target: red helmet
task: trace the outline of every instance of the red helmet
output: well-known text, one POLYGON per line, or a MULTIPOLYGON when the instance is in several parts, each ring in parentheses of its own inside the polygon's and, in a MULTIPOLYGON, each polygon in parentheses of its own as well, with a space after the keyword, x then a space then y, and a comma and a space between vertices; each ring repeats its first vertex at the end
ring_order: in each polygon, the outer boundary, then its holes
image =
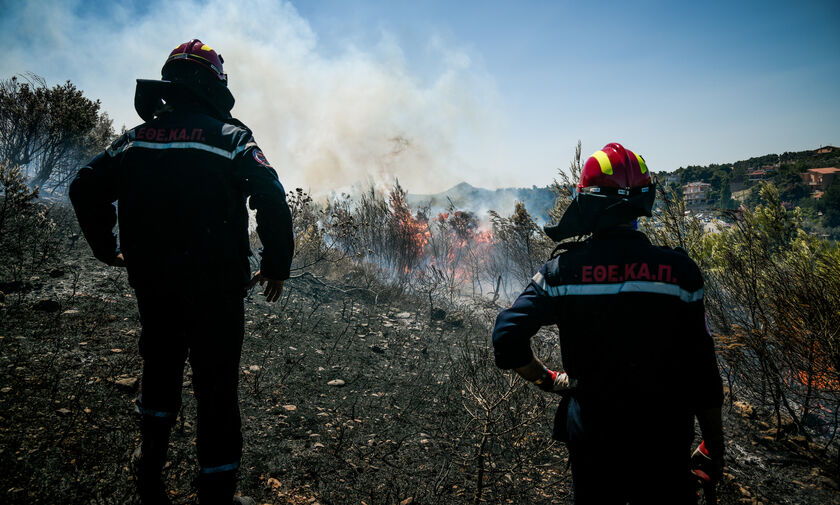
POLYGON ((185 93, 204 102, 220 117, 224 119, 230 118, 230 112, 236 102, 228 87, 228 79, 223 70, 223 57, 198 39, 193 39, 185 43, 178 45, 169 55, 161 70, 162 81, 138 79, 135 97, 135 108, 140 116, 146 121, 152 120, 163 109, 164 101, 167 105, 183 100, 185 93))
POLYGON ((205 68, 211 72, 227 86, 227 75, 223 70, 223 59, 221 55, 198 39, 193 39, 178 46, 172 51, 164 64, 161 73, 167 74, 167 67, 171 66, 174 62, 181 61, 193 62, 205 68))
POLYGON ((655 187, 645 162, 641 156, 616 143, 610 143, 587 159, 582 169, 575 196, 558 223, 544 228, 547 235, 558 242, 574 236, 582 236, 615 226, 625 224, 640 216, 651 216, 655 195, 655 187))
POLYGON ((625 190, 650 186, 651 178, 643 157, 625 148, 619 143, 609 143, 601 149, 588 158, 581 172, 578 189, 583 190, 589 188, 617 188, 625 190))

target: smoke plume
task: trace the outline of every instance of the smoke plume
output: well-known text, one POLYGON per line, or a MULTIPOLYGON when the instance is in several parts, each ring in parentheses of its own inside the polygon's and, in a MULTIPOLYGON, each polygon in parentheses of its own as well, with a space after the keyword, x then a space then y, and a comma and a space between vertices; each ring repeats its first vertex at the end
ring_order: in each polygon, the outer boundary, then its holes
POLYGON ((470 154, 458 150, 458 140, 467 139, 469 145, 480 145, 495 121, 490 113, 495 94, 493 82, 468 53, 431 35, 426 49, 437 64, 417 70, 393 37, 384 31, 374 47, 358 47, 349 42, 327 55, 310 25, 290 3, 264 0, 237 2, 213 1, 151 2, 141 10, 114 5, 92 8, 84 4, 26 2, 20 6, 10 6, 10 14, 0 28, 9 28, 3 39, 17 37, 0 66, 4 78, 27 70, 43 75, 51 84, 71 79, 91 98, 100 98, 117 125, 131 127, 140 122, 132 108, 135 78, 158 78, 161 65, 172 48, 189 38, 199 38, 222 53, 236 103, 233 114, 251 127, 256 138, 287 187, 301 186, 317 193, 348 188, 360 182, 391 183, 396 176, 412 192, 437 192, 467 178, 478 181, 481 167, 470 166, 470 154), (40 68, 32 68, 33 53, 38 51, 40 68))

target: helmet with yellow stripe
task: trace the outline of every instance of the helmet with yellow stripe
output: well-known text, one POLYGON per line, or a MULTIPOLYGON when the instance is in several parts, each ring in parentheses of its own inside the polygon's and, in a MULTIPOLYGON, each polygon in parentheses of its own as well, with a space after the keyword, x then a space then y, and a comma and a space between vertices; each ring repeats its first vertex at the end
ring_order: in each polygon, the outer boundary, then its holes
POLYGON ((651 179, 643 157, 617 143, 610 143, 595 153, 587 160, 582 169, 578 189, 584 191, 593 188, 614 188, 627 190, 645 187, 651 185, 651 179))
POLYGON ((223 70, 223 58, 212 48, 198 39, 193 39, 177 46, 170 54, 164 64, 161 72, 165 80, 167 74, 174 67, 184 62, 199 65, 213 74, 216 78, 227 86, 227 75, 223 70))
POLYGON ((566 238, 590 234, 613 226, 630 223, 640 216, 651 216, 655 193, 655 185, 652 181, 647 165, 643 157, 617 143, 609 143, 587 159, 583 167, 573 200, 557 225, 544 227, 546 234, 557 242, 566 238))
POLYGON ((148 121, 157 115, 158 111, 164 110, 164 103, 169 106, 186 96, 199 100, 209 106, 219 117, 226 119, 230 117, 230 112, 235 102, 234 98, 228 87, 228 78, 223 69, 223 58, 212 48, 197 38, 179 45, 171 51, 161 70, 162 80, 152 80, 138 79, 135 97, 135 108, 142 118, 148 121))

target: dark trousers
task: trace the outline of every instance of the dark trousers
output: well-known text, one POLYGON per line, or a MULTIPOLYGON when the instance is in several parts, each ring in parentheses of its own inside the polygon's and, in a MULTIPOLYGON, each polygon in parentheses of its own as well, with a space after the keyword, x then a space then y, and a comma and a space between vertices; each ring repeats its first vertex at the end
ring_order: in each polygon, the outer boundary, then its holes
POLYGON ((684 427, 672 425, 659 429, 650 429, 651 425, 628 428, 628 424, 637 424, 633 418, 637 414, 624 411, 613 411, 608 423, 586 423, 579 403, 572 398, 568 408, 567 430, 569 438, 568 445, 572 474, 575 505, 624 505, 628 504, 683 505, 696 505, 697 501, 693 478, 690 472, 690 436, 686 436, 684 427))
POLYGON ((199 497, 202 504, 217 503, 230 504, 235 490, 235 477, 242 451, 241 424, 237 393, 240 354, 244 335, 244 300, 240 293, 176 293, 145 290, 136 290, 142 326, 140 352, 143 359, 143 373, 141 389, 137 404, 141 419, 141 433, 147 490, 159 486, 160 470, 165 462, 169 431, 180 409, 184 366, 188 357, 192 370, 192 385, 197 404, 197 449, 200 468, 199 483, 199 497))

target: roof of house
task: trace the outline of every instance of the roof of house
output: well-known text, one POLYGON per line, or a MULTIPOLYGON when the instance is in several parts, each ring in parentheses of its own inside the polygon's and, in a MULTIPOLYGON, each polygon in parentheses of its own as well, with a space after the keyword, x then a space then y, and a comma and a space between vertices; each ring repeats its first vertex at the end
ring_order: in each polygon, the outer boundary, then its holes
POLYGON ((840 168, 834 167, 826 167, 824 168, 815 168, 809 169, 806 171, 822 174, 828 174, 840 172, 840 168))

